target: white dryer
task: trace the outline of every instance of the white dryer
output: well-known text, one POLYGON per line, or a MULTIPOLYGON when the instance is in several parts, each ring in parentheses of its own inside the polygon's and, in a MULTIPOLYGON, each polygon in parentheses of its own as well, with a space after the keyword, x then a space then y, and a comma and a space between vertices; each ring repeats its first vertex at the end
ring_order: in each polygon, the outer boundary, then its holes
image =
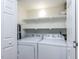
POLYGON ((65 40, 63 36, 59 34, 45 34, 43 40, 38 43, 38 59, 66 59, 66 44, 65 40))
POLYGON ((37 44, 41 39, 42 41, 42 35, 40 34, 27 34, 27 37, 20 40, 18 40, 18 59, 37 59, 37 44))

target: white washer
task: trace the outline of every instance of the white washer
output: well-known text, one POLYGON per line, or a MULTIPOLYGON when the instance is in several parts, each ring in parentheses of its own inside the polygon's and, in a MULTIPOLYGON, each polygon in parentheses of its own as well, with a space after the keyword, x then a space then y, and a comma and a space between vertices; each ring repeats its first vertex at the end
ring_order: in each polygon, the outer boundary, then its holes
POLYGON ((63 36, 59 34, 46 34, 45 36, 44 34, 44 39, 38 43, 38 59, 66 59, 66 44, 65 40, 63 36))
POLYGON ((28 35, 26 38, 19 40, 18 41, 18 59, 37 59, 37 44, 41 39, 42 41, 42 35, 40 34, 32 34, 28 35))

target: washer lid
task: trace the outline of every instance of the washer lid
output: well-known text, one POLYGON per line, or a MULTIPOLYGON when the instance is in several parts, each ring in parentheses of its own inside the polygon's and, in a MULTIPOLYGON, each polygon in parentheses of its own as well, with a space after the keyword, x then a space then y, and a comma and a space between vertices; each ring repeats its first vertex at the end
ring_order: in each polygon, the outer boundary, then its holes
POLYGON ((38 43, 40 44, 50 45, 61 46, 66 46, 67 45, 65 41, 57 40, 43 40, 38 43))
POLYGON ((32 37, 34 38, 30 37, 32 38, 28 37, 30 38, 24 38, 20 40, 17 41, 20 43, 25 43, 23 42, 28 43, 26 42, 32 43, 36 43, 40 41, 41 40, 43 40, 41 38, 37 37, 32 37))

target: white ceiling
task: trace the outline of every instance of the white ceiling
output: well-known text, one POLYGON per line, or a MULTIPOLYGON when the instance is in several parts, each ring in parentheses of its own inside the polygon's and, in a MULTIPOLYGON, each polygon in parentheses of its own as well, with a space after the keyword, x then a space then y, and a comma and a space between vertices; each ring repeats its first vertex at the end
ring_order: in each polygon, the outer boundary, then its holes
POLYGON ((64 4, 66 0, 18 0, 22 5, 26 7, 26 9, 37 9, 42 8, 53 7, 58 6, 64 4))

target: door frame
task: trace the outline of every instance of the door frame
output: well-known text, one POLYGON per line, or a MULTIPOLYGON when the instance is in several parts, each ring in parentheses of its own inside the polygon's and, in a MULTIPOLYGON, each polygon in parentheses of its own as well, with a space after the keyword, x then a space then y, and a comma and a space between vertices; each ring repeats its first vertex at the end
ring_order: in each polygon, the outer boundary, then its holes
MULTIPOLYGON (((78 45, 78 32, 77 33, 78 29, 78 14, 77 16, 78 8, 78 0, 75 0, 75 35, 76 37, 75 38, 78 45)), ((75 54, 76 58, 74 59, 78 59, 78 46, 77 46, 75 50, 76 51, 75 53, 76 55, 75 54)))

